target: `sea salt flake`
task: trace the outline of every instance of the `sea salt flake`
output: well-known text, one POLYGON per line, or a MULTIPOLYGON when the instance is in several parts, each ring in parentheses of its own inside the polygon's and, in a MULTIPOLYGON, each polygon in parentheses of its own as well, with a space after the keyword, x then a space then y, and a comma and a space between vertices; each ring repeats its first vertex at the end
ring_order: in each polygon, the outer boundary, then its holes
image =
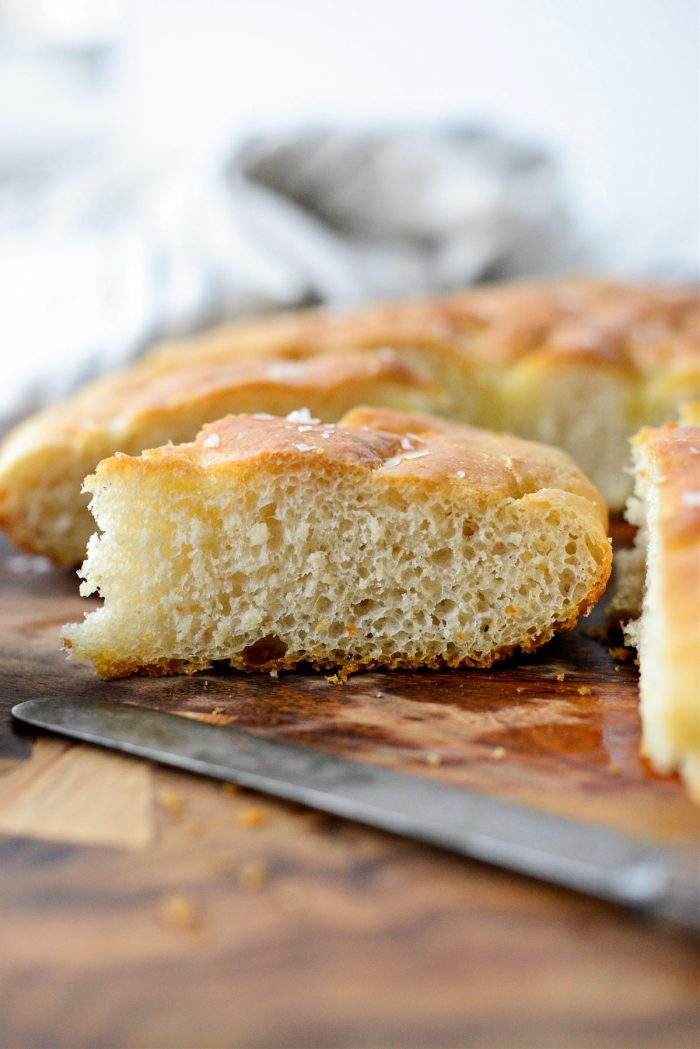
POLYGON ((695 508, 700 507, 700 491, 696 492, 684 492, 682 496, 682 503, 686 506, 695 508))
POLYGON ((465 476, 465 472, 464 470, 460 470, 456 472, 455 476, 458 478, 463 479, 465 476))
POLYGON ((293 446, 300 451, 308 451, 313 450, 313 446, 303 443, 298 443, 293 446))
POLYGON ((217 433, 210 433, 206 438, 203 443, 204 446, 208 448, 216 448, 221 444, 220 437, 217 433))
POLYGON ((407 452, 391 457, 385 461, 384 466, 390 468, 398 465, 404 461, 421 457, 428 455, 428 450, 416 451, 407 452))
POLYGON ((251 417, 257 420, 270 420, 274 418, 271 414, 265 413, 254 413, 251 417))
POLYGON ((302 425, 297 428, 300 433, 309 431, 313 429, 314 428, 310 425, 302 425))
POLYGON ((309 423, 314 424, 319 422, 319 419, 313 418, 310 413, 309 409, 306 406, 290 412, 286 417, 287 421, 295 423, 309 423))

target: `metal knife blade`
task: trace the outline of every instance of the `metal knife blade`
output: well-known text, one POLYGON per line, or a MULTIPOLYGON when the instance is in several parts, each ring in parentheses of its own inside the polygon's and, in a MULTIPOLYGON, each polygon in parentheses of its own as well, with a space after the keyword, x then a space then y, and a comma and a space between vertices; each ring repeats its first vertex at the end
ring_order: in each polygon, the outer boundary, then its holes
POLYGON ((229 727, 216 726, 164 712, 108 700, 58 697, 24 701, 12 708, 13 717, 25 724, 226 781, 445 849, 592 896, 617 903, 700 933, 700 871, 695 851, 667 848, 617 831, 559 817, 469 790, 347 759, 229 727))

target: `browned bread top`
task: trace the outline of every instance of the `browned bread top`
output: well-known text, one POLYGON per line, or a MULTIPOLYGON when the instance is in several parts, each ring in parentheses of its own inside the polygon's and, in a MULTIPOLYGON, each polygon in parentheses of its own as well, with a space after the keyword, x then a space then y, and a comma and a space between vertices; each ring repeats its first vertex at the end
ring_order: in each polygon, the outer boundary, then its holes
POLYGON ((203 424, 230 414, 268 412, 281 416, 303 405, 324 421, 336 421, 354 405, 364 404, 438 415, 565 448, 599 488, 611 509, 622 508, 631 484, 625 470, 629 437, 643 425, 656 425, 676 415, 680 403, 700 396, 699 302, 695 292, 587 280, 570 280, 482 287, 436 299, 369 306, 345 315, 313 310, 233 325, 155 350, 126 371, 89 384, 68 401, 32 417, 10 434, 0 449, 0 523, 19 545, 68 565, 80 561, 93 526, 80 491, 82 480, 104 458, 119 450, 134 455, 145 447, 191 441, 203 424))
POLYGON ((164 462, 175 467, 236 468, 244 462, 275 463, 285 469, 312 457, 329 470, 381 470, 397 480, 405 478, 437 486, 457 484, 485 500, 517 499, 541 490, 558 490, 581 496, 593 505, 606 526, 607 512, 600 494, 564 452, 552 447, 419 414, 413 415, 391 410, 360 407, 347 413, 338 425, 321 423, 306 411, 295 411, 283 419, 262 413, 230 416, 204 427, 193 443, 167 446, 145 451, 139 460, 121 454, 102 461, 97 470, 100 481, 148 461, 162 468, 164 462))
POLYGON ((199 357, 267 354, 295 358, 330 350, 387 345, 424 345, 451 342, 488 363, 510 364, 534 351, 581 356, 592 362, 614 363, 643 373, 674 361, 697 368, 700 336, 700 299, 694 289, 653 287, 582 279, 541 282, 521 282, 481 287, 438 298, 376 305, 345 314, 315 310, 223 326, 208 333, 161 347, 149 354, 150 367, 159 368, 175 366, 182 353, 196 352, 199 357))

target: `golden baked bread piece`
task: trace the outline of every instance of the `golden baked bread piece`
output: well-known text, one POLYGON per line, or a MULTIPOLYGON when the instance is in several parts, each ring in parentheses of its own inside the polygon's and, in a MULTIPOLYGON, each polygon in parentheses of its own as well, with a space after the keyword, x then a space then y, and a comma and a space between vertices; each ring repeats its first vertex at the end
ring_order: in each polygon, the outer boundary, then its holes
POLYGON ((596 483, 611 508, 621 510, 631 485, 627 474, 628 438, 643 424, 656 424, 675 416, 679 403, 700 397, 700 307, 696 293, 679 289, 659 289, 583 280, 482 287, 438 299, 373 306, 345 315, 313 310, 224 327, 198 337, 158 348, 122 375, 93 383, 64 405, 40 414, 10 435, 0 455, 0 522, 20 545, 65 564, 80 562, 92 524, 79 491, 80 482, 101 458, 118 450, 130 453, 167 441, 191 440, 201 425, 228 412, 265 411, 281 414, 302 403, 324 420, 335 420, 353 404, 362 403, 433 412, 474 425, 503 430, 565 448, 596 483), (407 375, 356 377, 354 385, 337 358, 372 359, 383 349, 406 367, 407 375), (306 377, 277 384, 253 376, 273 361, 287 362, 306 377), (330 357, 327 369, 311 362, 330 357), (237 369, 251 369, 246 380, 237 369))
POLYGON ((595 489, 565 453, 518 439, 464 427, 426 416, 359 408, 336 425, 322 424, 299 411, 284 419, 252 415, 231 416, 205 427, 193 443, 159 448, 135 457, 118 455, 102 461, 86 483, 100 530, 89 542, 82 593, 100 592, 105 605, 62 632, 70 656, 91 661, 103 677, 197 671, 221 659, 242 670, 274 670, 303 663, 348 672, 367 667, 487 666, 518 648, 529 652, 589 611, 606 585, 611 557, 605 505, 595 489))
POLYGON ((94 521, 87 508, 88 500, 81 490, 83 480, 100 460, 118 451, 136 455, 145 447, 192 439, 203 424, 232 410, 284 414, 304 404, 323 420, 335 420, 356 404, 365 401, 407 410, 439 410, 444 399, 439 387, 387 348, 362 355, 348 354, 299 361, 275 360, 222 362, 214 366, 184 358, 176 368, 167 369, 154 381, 147 361, 122 374, 93 382, 69 401, 46 410, 21 424, 6 440, 0 452, 0 523, 21 548, 48 556, 59 564, 75 565, 84 558, 87 541, 94 530, 94 521))
MULTIPOLYGON (((700 801, 700 426, 677 426, 670 423, 663 428, 645 428, 632 440, 635 471, 635 495, 629 500, 627 518, 639 527, 635 552, 630 557, 627 569, 638 570, 637 603, 641 605, 641 616, 624 628, 628 641, 637 646, 639 655, 643 751, 657 770, 663 772, 679 771, 694 797, 700 801)), ((634 591, 634 577, 627 590, 634 591)))

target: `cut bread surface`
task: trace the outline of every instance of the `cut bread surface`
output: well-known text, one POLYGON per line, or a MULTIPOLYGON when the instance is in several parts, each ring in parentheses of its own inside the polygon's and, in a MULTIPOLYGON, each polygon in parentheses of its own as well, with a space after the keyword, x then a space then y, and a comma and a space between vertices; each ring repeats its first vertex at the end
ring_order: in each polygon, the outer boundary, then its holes
POLYGON ((517 649, 532 650, 589 611, 604 588, 611 566, 606 511, 598 493, 564 452, 426 417, 383 410, 357 409, 336 426, 316 422, 303 411, 284 419, 234 415, 204 428, 194 443, 160 448, 137 457, 116 456, 102 462, 87 484, 101 534, 90 539, 82 593, 100 592, 105 605, 62 632, 70 657, 90 660, 103 677, 195 671, 222 659, 243 670, 274 670, 306 662, 319 669, 351 671, 365 667, 486 666, 517 649))
MULTIPOLYGON (((624 599, 617 602, 640 614, 625 627, 626 640, 638 648, 640 664, 640 707, 643 735, 643 751, 657 770, 664 773, 679 771, 693 796, 700 801, 700 427, 668 425, 660 429, 643 429, 632 442, 635 473, 635 493, 628 503, 627 518, 638 527, 635 549, 621 567, 629 572, 624 599)), ((690 408, 684 417, 697 417, 690 408)))
POLYGON ((119 451, 137 455, 143 448, 192 440, 202 425, 226 414, 261 411, 282 415, 302 403, 324 421, 335 421, 357 403, 434 413, 462 422, 515 433, 565 448, 593 480, 612 509, 622 509, 629 490, 627 439, 643 424, 656 425, 675 415, 678 404, 700 396, 698 349, 700 307, 695 292, 582 280, 488 286, 437 299, 372 306, 346 315, 312 311, 230 326, 156 350, 124 373, 94 382, 64 404, 38 414, 8 437, 0 453, 0 522, 20 546, 68 565, 81 562, 93 524, 79 485, 100 459, 119 451))

